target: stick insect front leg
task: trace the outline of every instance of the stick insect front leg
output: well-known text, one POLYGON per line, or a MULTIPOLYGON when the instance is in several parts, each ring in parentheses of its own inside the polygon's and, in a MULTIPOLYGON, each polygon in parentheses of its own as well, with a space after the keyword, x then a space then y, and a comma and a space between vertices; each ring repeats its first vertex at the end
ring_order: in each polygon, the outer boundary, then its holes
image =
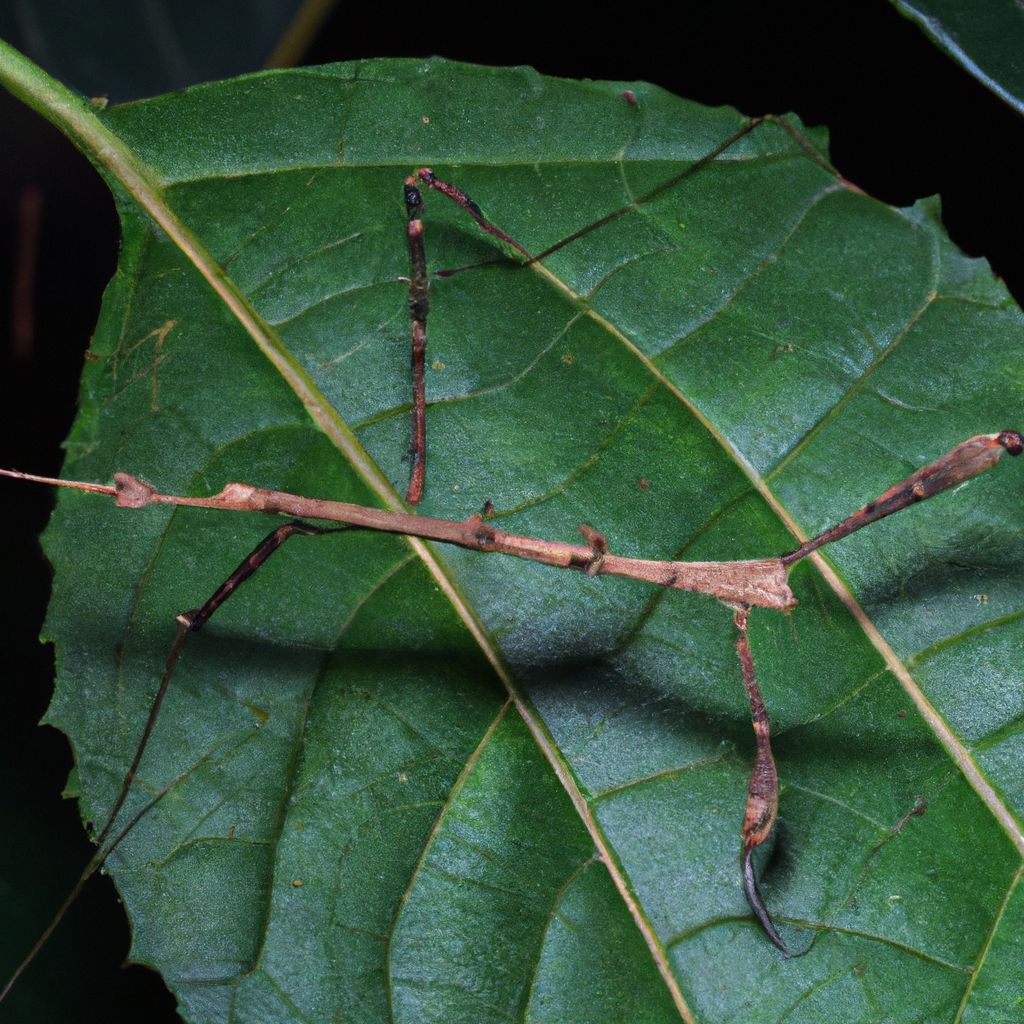
POLYGON ((139 820, 165 796, 206 761, 205 757, 157 792, 114 838, 109 839, 137 775, 154 729, 169 686, 188 636, 201 629, 228 598, 266 562, 290 538, 296 536, 317 536, 350 530, 351 526, 319 527, 297 519, 277 527, 267 534, 203 604, 176 616, 176 634, 169 650, 163 674, 129 767, 123 778, 120 790, 104 824, 95 838, 96 851, 50 922, 0 990, 0 1003, 4 1000, 21 975, 37 956, 77 898, 83 886, 101 867, 139 820))

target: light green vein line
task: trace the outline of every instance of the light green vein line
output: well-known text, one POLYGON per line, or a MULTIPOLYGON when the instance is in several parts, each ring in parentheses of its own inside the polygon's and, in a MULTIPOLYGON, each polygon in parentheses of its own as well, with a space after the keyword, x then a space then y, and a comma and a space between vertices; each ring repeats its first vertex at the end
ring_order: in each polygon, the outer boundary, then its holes
POLYGON ((816 982, 802 992, 779 1017, 775 1024, 782 1024, 794 1014, 800 1006, 816 998, 819 994, 832 985, 848 976, 850 972, 849 964, 843 964, 840 968, 816 982))
POLYGON ((558 919, 568 928, 574 927, 567 919, 560 917, 559 911, 566 895, 574 884, 590 867, 600 862, 588 858, 571 871, 554 897, 550 910, 543 928, 540 929, 540 937, 533 962, 530 981, 525 987, 519 1015, 523 1022, 529 1022, 536 1019, 541 1019, 546 1015, 539 1013, 535 1016, 532 1010, 543 957, 544 946, 553 924, 558 919))
MULTIPOLYGON (((310 1018, 298 1007, 282 985, 270 972, 264 969, 262 973, 272 987, 290 1011, 296 1015, 298 1019, 306 1024, 312 1024, 310 1018)), ((239 1019, 235 1017, 234 998, 232 999, 231 1020, 239 1019)), ((237 993, 238 989, 237 986, 235 992, 237 993)))
POLYGON ((596 793, 592 798, 591 803, 595 804, 599 801, 614 797, 622 793, 643 785, 675 778, 680 776, 727 760, 729 756, 728 752, 724 752, 660 771, 650 775, 632 779, 624 783, 596 793))
POLYGON ((874 818, 853 806, 833 796, 806 786, 802 786, 795 783, 789 782, 785 784, 784 789, 803 793, 810 797, 839 807, 849 815, 857 817, 861 819, 883 834, 887 838, 891 837, 892 827, 874 818))
POLYGON ((450 790, 423 845, 419 859, 410 876, 409 882, 399 902, 387 933, 385 961, 387 965, 386 986, 388 1009, 388 1020, 393 1022, 393 990, 396 977, 392 969, 393 942, 399 921, 414 887, 425 868, 428 855, 445 819, 446 814, 463 788, 468 777, 507 713, 509 706, 507 702, 499 710, 475 749, 467 760, 459 776, 450 790))
MULTIPOLYGON (((385 170, 407 174, 416 161, 404 161, 397 158, 383 162, 325 161, 321 160, 307 163, 262 165, 240 169, 237 176, 254 179, 287 174, 313 174, 328 170, 351 169, 362 171, 385 170)), ((618 154, 610 154, 604 157, 582 160, 552 158, 539 161, 535 159, 521 161, 498 158, 477 160, 474 166, 508 172, 518 170, 534 171, 555 164, 561 168, 570 167, 585 170, 590 168, 607 169, 614 167, 618 154)), ((749 165, 766 164, 801 158, 802 154, 790 150, 758 156, 743 156, 733 159, 721 153, 714 162, 749 165)), ((176 175, 165 179, 168 185, 174 187, 224 181, 224 175, 218 168, 190 177, 176 175)), ((689 154, 673 157, 630 157, 631 162, 641 166, 650 163, 661 165, 670 162, 682 164, 695 163, 701 157, 689 154)), ((465 164, 465 158, 452 156, 449 164, 465 164)), ((146 100, 131 103, 133 109, 139 109, 146 100)), ((758 124, 775 122, 762 119, 758 124)), ((853 187, 851 191, 860 192, 859 188, 853 187)))
MULTIPOLYGON (((692 343, 699 334, 709 328, 733 306, 737 304, 744 293, 755 285, 761 277, 779 258, 801 231, 811 216, 826 199, 843 190, 837 182, 823 187, 808 199, 804 207, 793 222, 785 226, 785 230, 771 251, 765 254, 755 266, 751 268, 717 307, 708 313, 682 337, 660 350, 656 355, 661 358, 677 352, 683 347, 692 343)), ((780 342, 785 338, 762 335, 771 341, 780 342)))
POLYGON ((1000 906, 973 970, 969 983, 966 987, 953 1024, 960 1024, 969 1002, 972 991, 981 973, 982 968, 989 952, 1011 899, 1024 873, 1024 864, 1015 874, 1004 899, 1000 906))
MULTIPOLYGON (((898 951, 945 970, 964 975, 970 974, 972 969, 942 959, 906 943, 881 935, 856 928, 844 927, 798 918, 789 918, 779 915, 776 920, 791 926, 816 932, 819 936, 825 934, 848 936, 866 940, 898 951)), ((759 927, 748 917, 738 917, 730 915, 704 921, 670 938, 667 944, 670 949, 694 937, 704 931, 734 923, 748 925, 752 928, 759 927)))
POLYGON ((907 664, 908 669, 914 669, 949 648, 992 630, 1011 624, 1024 617, 1024 608, 1008 614, 973 626, 957 634, 944 638, 940 641, 922 650, 908 659, 907 664))
POLYGON ((860 374, 842 396, 805 434, 799 441, 769 473, 767 479, 777 478, 795 458, 799 456, 826 427, 839 416, 849 403, 859 395, 869 380, 879 368, 898 348, 931 306, 934 300, 934 291, 926 297, 921 307, 912 314, 902 329, 893 339, 860 374))
POLYGON ((830 715, 835 713, 858 697, 866 690, 887 675, 887 668, 881 668, 838 698, 833 704, 809 718, 796 722, 781 732, 788 735, 800 729, 804 729, 815 725, 830 715))

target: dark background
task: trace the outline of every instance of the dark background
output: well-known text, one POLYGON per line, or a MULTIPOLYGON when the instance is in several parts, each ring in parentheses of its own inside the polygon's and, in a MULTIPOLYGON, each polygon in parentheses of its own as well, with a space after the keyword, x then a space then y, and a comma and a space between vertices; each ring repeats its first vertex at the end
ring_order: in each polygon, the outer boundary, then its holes
MULTIPOLYGON (((830 24, 800 5, 753 15, 746 5, 718 4, 715 15, 675 12, 670 23, 629 4, 601 23, 588 16, 541 20, 509 5, 479 9, 477 25, 421 5, 412 15, 382 4, 377 21, 366 7, 337 6, 306 45, 293 44, 292 60, 305 65, 374 56, 442 56, 484 64, 529 64, 550 75, 653 82, 708 105, 731 104, 747 114, 796 112, 805 123, 830 128, 832 161, 844 176, 884 202, 900 205, 939 192, 950 237, 970 255, 986 257, 1019 301, 1024 297, 1021 250, 1024 125, 1017 115, 930 44, 922 33, 881 0, 866 0, 835 10, 830 24)), ((78 370, 117 256, 118 228, 110 196, 91 166, 48 124, 5 94, 0 95, 0 240, 0 391, 6 432, 0 438, 0 465, 56 476, 61 464, 60 444, 74 415, 78 370)), ((51 650, 37 642, 50 575, 33 538, 45 524, 53 497, 45 488, 0 484, 3 548, 0 563, 5 641, 0 746, 0 908, 0 975, 24 954, 91 854, 72 803, 57 799, 72 762, 63 735, 35 726, 48 701, 53 669, 51 650)), ((111 883, 98 877, 0 1012, 0 1020, 136 1020, 175 1020, 174 1003, 157 976, 140 967, 121 968, 130 939, 111 883)), ((233 51, 219 60, 214 48, 192 69, 184 59, 172 60, 162 81, 160 61, 146 59, 147 40, 134 28, 136 43, 68 71, 59 46, 40 46, 40 34, 87 49, 68 22, 26 24, 17 2, 0 14, 0 34, 85 93, 128 97, 188 84, 189 76, 224 77, 261 66, 296 4, 252 1, 253 17, 239 17, 230 36, 205 33, 204 42, 224 37, 233 51), (132 91, 146 72, 157 76, 132 91)), ((106 25, 142 5, 95 2, 88 15, 106 25)), ((189 55, 187 23, 168 51, 189 55)), ((148 30, 161 46, 160 26, 148 30)))

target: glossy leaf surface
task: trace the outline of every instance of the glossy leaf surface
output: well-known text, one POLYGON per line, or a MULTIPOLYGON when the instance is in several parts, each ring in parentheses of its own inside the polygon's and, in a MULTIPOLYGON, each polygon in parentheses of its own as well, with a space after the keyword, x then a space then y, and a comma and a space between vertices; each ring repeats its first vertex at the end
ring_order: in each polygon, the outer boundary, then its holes
MULTIPOLYGON (((728 611, 711 599, 440 547, 431 564, 398 538, 355 533, 293 541, 188 645, 131 803, 193 769, 132 832, 109 863, 136 929, 133 956, 159 967, 191 1020, 603 1021, 948 1020, 996 1020, 1022 996, 1013 972, 1020 865, 1021 763, 1024 476, 1009 460, 996 471, 829 550, 838 577, 801 565, 790 578, 801 605, 790 618, 761 613, 751 623, 754 655, 773 723, 783 788, 779 837, 762 862, 764 895, 799 958, 784 962, 752 921, 739 885, 739 833, 753 743, 728 611)), ((433 282, 428 362, 429 462, 424 514, 461 519, 493 501, 500 529, 569 541, 582 521, 604 531, 614 552, 652 558, 731 559, 774 554, 796 546, 785 519, 814 534, 969 435, 1020 425, 1022 316, 982 262, 966 259, 944 238, 934 203, 897 211, 856 192, 827 167, 824 137, 682 101, 650 87, 566 82, 510 71, 401 60, 254 76, 108 111, 103 122, 161 178, 161 196, 248 302, 292 369, 282 377, 180 250, 122 194, 125 247, 100 317, 64 475, 101 481, 128 470, 170 492, 213 493, 230 479, 372 505, 405 488, 410 418, 402 179, 423 164, 466 188, 490 218, 535 253, 619 210, 623 213, 525 270, 441 197, 428 196, 427 251, 432 268, 487 265, 433 282), (344 454, 317 429, 292 387, 305 374, 359 441, 344 454)), ((73 738, 85 818, 101 821, 118 791, 173 634, 173 614, 200 604, 270 526, 261 518, 182 510, 117 511, 93 496, 64 495, 46 545, 57 574, 48 634, 57 641, 61 680, 50 718, 73 738)))

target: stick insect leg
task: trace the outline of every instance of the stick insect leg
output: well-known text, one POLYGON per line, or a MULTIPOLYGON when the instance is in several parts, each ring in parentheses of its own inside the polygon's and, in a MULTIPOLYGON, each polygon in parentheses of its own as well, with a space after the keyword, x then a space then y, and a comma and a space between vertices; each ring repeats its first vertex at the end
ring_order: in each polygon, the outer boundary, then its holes
POLYGON ((752 862, 753 850, 770 836, 776 820, 778 807, 778 777, 770 742, 770 726, 765 706, 756 680, 747 627, 750 606, 742 605, 736 608, 734 617, 738 632, 736 647, 750 706, 756 745, 755 760, 748 787, 748 797, 742 830, 743 852, 743 880, 745 896, 752 911, 771 942, 787 957, 792 955, 773 923, 760 894, 752 862))
POLYGON ((286 540, 295 535, 313 536, 338 531, 339 528, 321 528, 296 520, 276 528, 263 538, 260 542, 201 607, 176 616, 177 633, 168 655, 164 673, 132 762, 125 776, 117 799, 97 840, 97 845, 101 846, 111 830, 132 786, 182 649, 189 632, 197 632, 237 588, 255 573, 286 540))
POLYGON ((916 471, 844 520, 807 541, 798 549, 781 557, 782 563, 788 567, 820 547, 842 539, 867 525, 960 484, 996 464, 1005 452, 1017 457, 1024 449, 1024 437, 1016 431, 1004 430, 997 434, 978 435, 962 442, 940 458, 916 471))
POLYGON ((97 850, 51 921, 0 991, 1 1003, 23 972, 36 957, 74 902, 85 883, 101 866, 139 820, 167 793, 199 766, 195 765, 157 793, 112 841, 105 845, 130 791, 156 723, 162 704, 188 634, 199 630, 241 583, 251 577, 286 540, 295 535, 314 536, 348 530, 348 526, 324 528, 296 520, 277 527, 262 540, 201 607, 182 613, 176 617, 177 632, 168 654, 164 672, 131 763, 123 779, 121 788, 107 819, 96 839, 97 850))
POLYGON ((412 323, 413 423, 411 447, 412 469, 407 494, 408 504, 417 505, 422 499, 425 474, 426 452, 425 361, 426 343, 426 323, 429 310, 429 280, 427 275, 423 237, 423 224, 420 214, 423 202, 421 193, 415 184, 415 178, 409 178, 403 188, 408 218, 407 237, 410 262, 409 295, 408 301, 412 323))
POLYGON ((470 215, 482 230, 511 246, 523 255, 531 263, 533 259, 527 250, 513 238, 489 222, 484 216, 479 206, 461 189, 436 177, 430 168, 420 168, 410 182, 418 180, 447 196, 470 215))
POLYGON ((484 217, 478 205, 461 189, 437 178, 429 168, 421 168, 404 183, 404 196, 408 220, 407 237, 410 266, 408 301, 412 325, 413 422, 410 449, 412 468, 406 498, 408 504, 417 505, 422 499, 425 478, 426 446, 425 356, 427 340, 426 326, 429 309, 429 277, 427 273, 422 218, 423 197, 417 182, 440 191, 468 213, 484 231, 510 245, 532 262, 530 255, 522 245, 493 225, 484 217))

